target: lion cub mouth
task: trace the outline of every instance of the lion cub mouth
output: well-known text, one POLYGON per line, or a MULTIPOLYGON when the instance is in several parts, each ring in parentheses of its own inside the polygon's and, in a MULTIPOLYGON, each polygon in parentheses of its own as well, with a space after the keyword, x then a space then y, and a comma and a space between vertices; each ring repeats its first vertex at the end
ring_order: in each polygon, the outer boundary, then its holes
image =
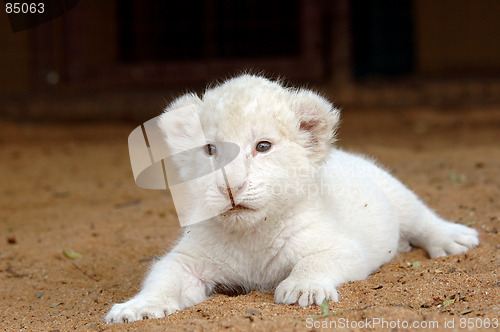
POLYGON ((233 210, 237 211, 238 210, 251 210, 251 209, 243 205, 239 204, 235 205, 230 209, 230 211, 233 210))
POLYGON ((254 211, 254 209, 252 209, 244 205, 239 204, 235 204, 237 205, 234 205, 223 213, 222 215, 225 216, 232 214, 239 213, 246 211, 254 211))

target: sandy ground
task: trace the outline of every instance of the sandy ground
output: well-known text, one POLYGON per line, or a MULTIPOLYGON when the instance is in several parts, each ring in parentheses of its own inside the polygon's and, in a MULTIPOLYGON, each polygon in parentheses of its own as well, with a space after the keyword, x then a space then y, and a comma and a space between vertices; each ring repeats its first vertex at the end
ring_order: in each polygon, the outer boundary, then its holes
POLYGON ((344 111, 339 145, 349 150, 365 153, 376 158, 419 195, 429 205, 447 219, 473 227, 480 232, 480 246, 462 255, 431 260, 421 248, 399 254, 366 280, 351 282, 340 287, 341 302, 329 302, 329 316, 322 317, 322 308, 276 305, 270 293, 253 292, 235 297, 216 295, 206 302, 161 319, 109 326, 103 323, 103 318, 113 303, 123 301, 135 294, 154 257, 167 251, 180 233, 171 200, 165 191, 149 191, 138 188, 132 179, 127 146, 128 133, 138 124, 88 124, 68 125, 0 123, 0 328, 9 331, 100 331, 227 330, 232 331, 263 330, 298 331, 337 325, 361 331, 367 322, 368 328, 384 326, 396 331, 419 326, 434 330, 484 326, 499 331, 500 294, 500 106, 462 109, 438 109, 425 108, 383 112, 375 110, 349 109, 344 111), (70 259, 62 253, 70 248, 81 254, 82 258, 70 259))

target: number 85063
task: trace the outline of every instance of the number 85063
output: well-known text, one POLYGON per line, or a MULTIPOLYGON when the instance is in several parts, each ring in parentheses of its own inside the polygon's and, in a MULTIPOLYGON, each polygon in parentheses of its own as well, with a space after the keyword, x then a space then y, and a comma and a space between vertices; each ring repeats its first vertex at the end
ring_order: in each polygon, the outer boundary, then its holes
POLYGON ((6 13, 9 14, 27 14, 44 13, 45 9, 44 3, 43 2, 35 3, 19 3, 15 2, 17 3, 6 3, 5 8, 6 13))

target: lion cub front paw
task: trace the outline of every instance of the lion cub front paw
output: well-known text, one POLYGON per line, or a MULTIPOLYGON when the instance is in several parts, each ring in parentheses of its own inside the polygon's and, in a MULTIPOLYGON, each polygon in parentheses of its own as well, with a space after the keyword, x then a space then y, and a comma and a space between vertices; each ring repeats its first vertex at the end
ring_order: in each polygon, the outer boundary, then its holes
POLYGON ((276 289, 275 294, 275 303, 292 304, 296 303, 300 306, 307 306, 315 304, 321 305, 324 300, 331 301, 338 301, 338 295, 336 290, 331 283, 325 282, 309 281, 292 280, 294 279, 287 278, 280 283, 276 289))
POLYGON ((171 314, 179 309, 179 307, 170 303, 160 303, 139 299, 132 299, 124 303, 115 304, 105 318, 105 322, 110 324, 131 322, 144 319, 162 318, 171 314))

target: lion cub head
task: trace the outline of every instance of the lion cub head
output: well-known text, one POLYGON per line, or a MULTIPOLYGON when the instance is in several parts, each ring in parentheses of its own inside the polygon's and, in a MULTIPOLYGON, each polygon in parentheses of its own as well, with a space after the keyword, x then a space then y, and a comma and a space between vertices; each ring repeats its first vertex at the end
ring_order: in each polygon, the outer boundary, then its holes
POLYGON ((160 118, 160 127, 169 127, 170 132, 175 132, 175 138, 167 143, 173 151, 187 150, 193 151, 177 161, 181 176, 188 180, 207 173, 202 164, 216 161, 224 156, 224 150, 226 145, 236 146, 238 150, 219 172, 214 173, 215 178, 213 182, 197 185, 197 193, 193 193, 193 211, 201 206, 215 213, 215 219, 229 225, 249 225, 278 216, 297 204, 304 199, 304 192, 298 189, 317 180, 314 170, 326 160, 335 140, 335 134, 339 121, 339 112, 324 98, 309 90, 285 88, 279 83, 255 75, 243 75, 231 79, 216 87, 209 89, 200 97, 194 94, 184 95, 170 104, 160 118), (195 113, 187 116, 178 111, 190 107, 195 113))

